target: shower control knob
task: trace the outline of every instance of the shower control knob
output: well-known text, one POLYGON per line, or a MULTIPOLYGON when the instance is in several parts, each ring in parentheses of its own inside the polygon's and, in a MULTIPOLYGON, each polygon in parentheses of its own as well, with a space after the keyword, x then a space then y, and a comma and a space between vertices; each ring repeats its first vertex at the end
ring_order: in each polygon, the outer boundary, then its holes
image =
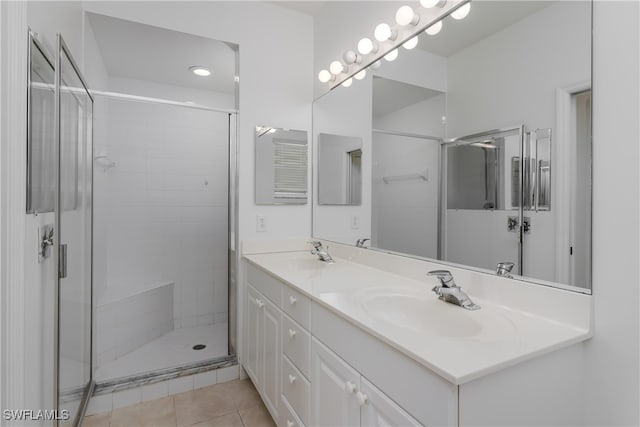
POLYGON ((296 335, 296 331, 291 329, 289 329, 288 334, 289 332, 289 336, 292 340, 296 335))
POLYGON ((289 376, 288 376, 290 384, 294 384, 297 378, 296 377, 296 376, 289 374, 289 376))
POLYGON ((287 427, 294 427, 295 424, 293 424, 295 423, 289 420, 287 420, 286 425, 287 423, 287 427))
POLYGON ((256 299, 256 303, 259 308, 263 308, 264 306, 264 302, 262 300, 258 299, 257 301, 256 299))
POLYGON ((297 301, 297 300, 294 296, 290 296, 289 299, 289 301, 291 305, 295 305, 297 301))

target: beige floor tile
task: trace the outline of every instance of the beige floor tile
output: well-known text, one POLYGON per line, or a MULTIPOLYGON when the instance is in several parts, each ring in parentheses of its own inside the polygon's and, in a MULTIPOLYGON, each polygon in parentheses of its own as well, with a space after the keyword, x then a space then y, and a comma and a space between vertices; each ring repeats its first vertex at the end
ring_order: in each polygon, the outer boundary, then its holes
POLYGON ((237 412, 236 412, 218 417, 189 426, 190 427, 244 427, 243 423, 240 416, 237 412))
POLYGON ((131 406, 114 410, 111 415, 111 427, 176 427, 176 413, 174 407, 174 401, 172 397, 166 397, 159 399, 145 402, 131 406))
POLYGON ((235 413, 236 409, 232 397, 216 386, 211 386, 179 394, 174 396, 175 408, 178 426, 188 426, 200 422, 224 415, 235 413))
POLYGON ((221 384, 214 386, 218 391, 232 397, 238 411, 255 407, 256 406, 262 405, 262 401, 258 393, 250 380, 246 379, 247 380, 237 380, 221 384))
POLYGON ((264 405, 259 405, 251 408, 240 411, 240 415, 243 421, 244 427, 275 427, 276 425, 274 421, 268 411, 264 405))
POLYGON ((93 415, 85 417, 83 421, 83 427, 109 427, 111 419, 111 412, 107 412, 101 414, 93 415))

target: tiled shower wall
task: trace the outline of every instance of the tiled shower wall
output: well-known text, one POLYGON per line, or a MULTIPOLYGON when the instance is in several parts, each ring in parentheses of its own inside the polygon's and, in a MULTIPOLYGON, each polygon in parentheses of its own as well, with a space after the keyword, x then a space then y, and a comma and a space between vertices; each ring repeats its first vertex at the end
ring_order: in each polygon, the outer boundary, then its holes
MULTIPOLYGON (((133 324, 141 313, 154 311, 145 298, 131 297, 173 282, 173 324, 175 328, 195 326, 227 321, 228 173, 228 118, 226 114, 168 105, 144 103, 115 99, 97 98, 96 113, 101 109, 108 112, 106 122, 96 124, 95 155, 106 155, 117 164, 114 168, 104 170, 96 164, 94 184, 95 194, 95 288, 98 313, 105 312, 105 304, 134 304, 134 310, 117 310, 123 318, 116 319, 121 324, 133 324)), ((109 336, 110 321, 106 321, 103 314, 97 321, 98 352, 107 350, 101 337, 109 336)), ((140 343, 145 343, 141 334, 140 343)))

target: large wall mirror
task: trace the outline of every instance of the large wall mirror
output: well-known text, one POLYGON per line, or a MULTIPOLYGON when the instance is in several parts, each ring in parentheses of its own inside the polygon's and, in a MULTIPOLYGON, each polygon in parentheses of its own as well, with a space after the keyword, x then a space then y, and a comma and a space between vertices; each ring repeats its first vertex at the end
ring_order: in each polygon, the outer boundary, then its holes
POLYGON ((308 196, 308 187, 307 183, 308 177, 308 141, 307 131, 284 129, 267 126, 256 126, 255 135, 255 204, 260 205, 287 204, 307 204, 308 196))
MULTIPOLYGON (((361 159, 362 193, 360 206, 328 206, 314 196, 313 237, 355 245, 358 239, 371 238, 371 249, 394 252, 494 272, 499 262, 513 263, 514 278, 591 293, 591 1, 473 1, 468 17, 460 21, 447 17, 437 35, 422 32, 416 49, 399 48, 398 58, 392 62, 383 61, 379 68, 368 67, 365 79, 353 80, 350 87, 338 86, 314 102, 313 119, 314 169, 322 168, 322 133, 362 137, 361 159)), ((314 172, 314 191, 318 193, 318 174, 314 172)))

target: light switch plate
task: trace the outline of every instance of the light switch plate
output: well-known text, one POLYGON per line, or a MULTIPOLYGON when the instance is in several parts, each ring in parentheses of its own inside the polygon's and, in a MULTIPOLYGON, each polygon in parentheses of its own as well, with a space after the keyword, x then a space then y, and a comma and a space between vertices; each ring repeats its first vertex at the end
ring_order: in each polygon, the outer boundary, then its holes
POLYGON ((267 230, 267 221, 265 216, 261 214, 257 214, 259 215, 256 215, 256 231, 259 232, 266 232, 267 230))
POLYGON ((356 230, 360 228, 360 219, 358 215, 352 215, 351 218, 351 229, 352 229, 356 230))

